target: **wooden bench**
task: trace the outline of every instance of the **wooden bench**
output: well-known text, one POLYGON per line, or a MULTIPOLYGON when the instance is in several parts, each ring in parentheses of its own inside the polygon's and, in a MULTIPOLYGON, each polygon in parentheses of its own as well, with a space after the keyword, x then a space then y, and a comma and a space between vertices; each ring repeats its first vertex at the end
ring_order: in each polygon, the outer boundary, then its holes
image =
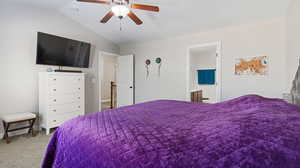
POLYGON ((8 145, 9 141, 8 133, 11 132, 24 129, 29 129, 28 132, 28 134, 32 133, 32 137, 33 135, 34 137, 33 126, 36 119, 36 115, 32 113, 15 113, 17 114, 12 114, 2 115, 1 118, 3 123, 4 129, 4 135, 3 139, 7 141, 6 142, 8 145), (23 122, 29 122, 29 125, 27 126, 22 127, 18 128, 10 129, 9 128, 12 124, 21 123, 23 122))

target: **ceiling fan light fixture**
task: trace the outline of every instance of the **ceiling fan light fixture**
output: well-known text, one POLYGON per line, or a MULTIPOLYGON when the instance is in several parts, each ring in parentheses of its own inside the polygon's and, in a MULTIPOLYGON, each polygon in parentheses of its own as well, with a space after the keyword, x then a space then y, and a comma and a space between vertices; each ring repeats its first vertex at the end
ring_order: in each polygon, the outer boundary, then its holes
POLYGON ((135 14, 131 9, 137 9, 147 11, 155 12, 159 12, 160 11, 158 6, 146 5, 142 4, 130 3, 130 0, 85 0, 76 0, 79 2, 83 2, 101 4, 110 5, 111 9, 101 20, 100 22, 104 24, 106 23, 114 16, 118 17, 120 20, 127 16, 134 22, 137 24, 135 25, 139 25, 143 24, 143 21, 137 16, 135 14))
POLYGON ((128 14, 130 11, 128 7, 124 5, 115 5, 114 7, 113 5, 111 9, 115 16, 120 17, 118 18, 123 18, 128 15, 128 14))

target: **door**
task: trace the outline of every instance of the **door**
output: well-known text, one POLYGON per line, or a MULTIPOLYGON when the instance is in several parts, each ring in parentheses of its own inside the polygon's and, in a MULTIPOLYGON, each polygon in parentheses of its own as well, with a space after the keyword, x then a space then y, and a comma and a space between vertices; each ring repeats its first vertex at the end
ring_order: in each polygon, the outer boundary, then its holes
POLYGON ((117 94, 117 107, 120 107, 134 104, 135 103, 134 90, 135 92, 134 79, 134 57, 133 55, 129 55, 127 56, 122 56, 118 57, 117 70, 116 76, 117 94))

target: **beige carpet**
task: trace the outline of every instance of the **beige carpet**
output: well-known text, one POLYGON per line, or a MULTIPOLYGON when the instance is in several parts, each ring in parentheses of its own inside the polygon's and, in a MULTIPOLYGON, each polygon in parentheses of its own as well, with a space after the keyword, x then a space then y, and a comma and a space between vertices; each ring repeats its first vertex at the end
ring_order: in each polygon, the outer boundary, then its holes
POLYGON ((11 138, 11 143, 7 144, 2 140, 0 140, 0 168, 39 168, 41 164, 42 159, 49 141, 51 136, 47 136, 43 134, 39 134, 34 137, 27 135, 22 136, 14 137, 11 138))

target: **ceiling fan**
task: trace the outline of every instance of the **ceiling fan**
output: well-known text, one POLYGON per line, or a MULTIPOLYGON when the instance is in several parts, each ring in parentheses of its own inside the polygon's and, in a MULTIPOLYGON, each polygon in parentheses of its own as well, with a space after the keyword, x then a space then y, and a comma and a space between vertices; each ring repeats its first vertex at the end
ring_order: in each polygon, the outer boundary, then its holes
POLYGON ((155 12, 159 12, 159 7, 155 6, 138 4, 130 3, 129 0, 112 0, 111 2, 102 0, 78 0, 76 1, 82 2, 95 3, 99 4, 112 5, 111 9, 112 10, 108 12, 101 21, 101 23, 106 23, 113 17, 111 16, 116 16, 120 19, 122 19, 127 16, 129 16, 137 25, 141 25, 143 22, 130 10, 131 8, 155 12))

